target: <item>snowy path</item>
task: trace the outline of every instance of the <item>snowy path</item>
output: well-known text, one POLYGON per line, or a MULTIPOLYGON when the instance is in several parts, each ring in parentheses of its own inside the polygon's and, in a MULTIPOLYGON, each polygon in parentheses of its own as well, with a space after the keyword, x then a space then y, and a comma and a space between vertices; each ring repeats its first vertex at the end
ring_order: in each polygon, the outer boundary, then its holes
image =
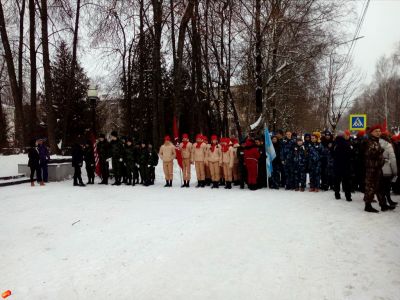
POLYGON ((0 290, 11 289, 14 293, 11 299, 399 299, 400 283, 400 211, 370 215, 362 211, 361 195, 356 195, 353 203, 333 200, 330 193, 315 194, 265 190, 252 193, 246 190, 217 191, 179 188, 165 189, 159 184, 155 187, 130 187, 92 186, 85 188, 73 188, 70 182, 50 184, 44 188, 24 186, 2 188, 0 204, 2 215, 0 223, 0 290))

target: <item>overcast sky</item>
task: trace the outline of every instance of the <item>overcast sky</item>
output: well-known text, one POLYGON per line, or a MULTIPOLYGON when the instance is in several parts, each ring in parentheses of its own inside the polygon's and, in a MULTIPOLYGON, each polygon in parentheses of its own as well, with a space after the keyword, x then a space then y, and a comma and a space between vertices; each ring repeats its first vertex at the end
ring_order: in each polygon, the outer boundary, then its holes
MULTIPOLYGON (((355 64, 358 67, 366 74, 365 83, 369 83, 370 82, 375 71, 375 65, 379 57, 385 54, 388 55, 392 54, 400 43, 400 0, 371 0, 361 31, 360 35, 365 37, 359 40, 358 40, 355 46, 353 55, 355 64)), ((366 0, 358 0, 357 4, 359 16, 361 14, 362 6, 366 0)), ((348 30, 354 30, 354 27, 348 30)))

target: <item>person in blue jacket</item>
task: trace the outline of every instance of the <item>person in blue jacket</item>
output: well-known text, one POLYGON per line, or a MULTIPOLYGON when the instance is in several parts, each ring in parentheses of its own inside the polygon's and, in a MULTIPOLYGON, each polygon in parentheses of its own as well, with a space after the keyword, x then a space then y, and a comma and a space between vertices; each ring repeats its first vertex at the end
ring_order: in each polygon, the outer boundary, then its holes
POLYGON ((288 190, 294 189, 294 180, 293 167, 290 160, 291 158, 292 149, 295 143, 295 142, 292 138, 292 134, 290 131, 286 131, 286 137, 282 140, 280 157, 282 162, 285 179, 285 189, 288 190))
POLYGON ((314 132, 311 136, 311 142, 307 150, 308 150, 308 163, 310 175, 310 192, 319 192, 320 188, 321 172, 321 160, 323 148, 321 144, 320 144, 318 140, 318 137, 314 132))
POLYGON ((307 156, 307 152, 305 146, 301 137, 298 137, 296 143, 293 147, 292 154, 292 159, 291 159, 294 172, 294 186, 296 191, 300 191, 304 192, 304 191, 306 187, 306 170, 307 156))

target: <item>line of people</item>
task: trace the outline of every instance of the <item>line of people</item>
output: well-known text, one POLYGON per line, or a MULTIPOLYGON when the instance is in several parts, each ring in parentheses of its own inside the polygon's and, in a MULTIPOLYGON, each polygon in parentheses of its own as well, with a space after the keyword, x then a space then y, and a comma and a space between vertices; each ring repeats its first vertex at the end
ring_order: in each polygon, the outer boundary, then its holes
MULTIPOLYGON (((158 154, 151 144, 141 143, 135 144, 132 138, 119 138, 117 132, 113 131, 108 142, 104 134, 100 134, 96 145, 101 173, 101 184, 107 184, 110 176, 109 162, 111 162, 115 181, 112 185, 120 185, 124 183, 129 185, 142 184, 146 186, 154 184, 156 167, 160 158, 162 162, 166 182, 164 187, 172 187, 173 177, 173 162, 177 157, 178 149, 182 159, 182 188, 190 187, 191 175, 191 164, 195 167, 198 188, 210 187, 218 189, 221 185, 228 189, 238 185, 243 190, 246 184, 250 190, 254 190, 267 187, 274 189, 284 188, 290 190, 305 192, 309 175, 309 192, 333 190, 336 199, 341 199, 341 189, 347 201, 352 201, 352 192, 357 191, 364 192, 365 210, 371 212, 378 212, 372 205, 376 195, 382 211, 395 209, 397 203, 391 200, 391 192, 400 193, 400 184, 397 174, 398 165, 400 161, 400 135, 391 136, 377 125, 370 128, 367 133, 360 131, 354 139, 348 130, 339 133, 335 136, 329 131, 312 133, 301 136, 289 131, 278 131, 271 139, 277 156, 272 162, 273 170, 271 176, 267 176, 266 160, 267 156, 263 137, 249 137, 240 141, 236 138, 228 138, 212 135, 209 143, 207 136, 197 135, 195 141, 191 143, 188 134, 183 134, 181 142, 176 141, 172 142, 170 137, 166 136, 158 154)), ((92 143, 88 141, 75 144, 72 150, 72 164, 75 169, 74 178, 74 186, 84 186, 81 175, 81 168, 85 162, 89 185, 94 183, 96 162, 92 143)), ((37 157, 41 150, 40 139, 37 144, 29 153, 29 163, 32 170, 37 170, 37 157)))

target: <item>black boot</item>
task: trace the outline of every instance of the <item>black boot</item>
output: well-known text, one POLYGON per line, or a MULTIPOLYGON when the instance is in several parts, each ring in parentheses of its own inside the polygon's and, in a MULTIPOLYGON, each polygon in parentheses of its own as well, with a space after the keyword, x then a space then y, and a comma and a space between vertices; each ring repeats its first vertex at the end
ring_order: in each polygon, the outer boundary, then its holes
POLYGON ((77 183, 77 179, 74 179, 73 184, 73 186, 79 186, 78 181, 77 183))
POLYGON ((184 179, 183 184, 182 186, 181 184, 181 188, 185 188, 186 186, 186 181, 184 179))
POLYGON ((341 198, 340 192, 335 192, 335 198, 336 200, 340 200, 341 198))
POLYGON ((197 188, 201 187, 201 181, 198 181, 198 183, 196 187, 197 188))
POLYGON ((211 186, 212 189, 217 188, 219 188, 219 182, 212 182, 212 188, 211 186))
POLYGON ((166 180, 166 185, 165 183, 164 187, 169 187, 169 180, 166 180))
POLYGON ((231 189, 232 187, 232 182, 228 182, 227 180, 226 184, 225 189, 231 189))
POLYGON ((397 207, 395 206, 390 206, 385 203, 385 205, 384 203, 381 207, 381 211, 385 212, 383 211, 393 210, 397 207))
POLYGON ((81 181, 79 184, 80 187, 85 187, 86 185, 81 181))
POLYGON ((398 202, 392 201, 391 198, 388 198, 388 202, 390 206, 397 206, 398 204, 398 202))
POLYGON ((379 213, 379 211, 372 207, 371 203, 366 203, 365 205, 365 209, 363 209, 367 212, 374 213, 379 213))
POLYGON ((201 184, 201 188, 203 188, 207 185, 206 184, 205 180, 204 180, 200 182, 201 184))
POLYGON ((190 182, 188 179, 186 183, 186 188, 190 188, 190 182))
POLYGON ((352 200, 351 193, 345 193, 346 201, 351 202, 352 200))

